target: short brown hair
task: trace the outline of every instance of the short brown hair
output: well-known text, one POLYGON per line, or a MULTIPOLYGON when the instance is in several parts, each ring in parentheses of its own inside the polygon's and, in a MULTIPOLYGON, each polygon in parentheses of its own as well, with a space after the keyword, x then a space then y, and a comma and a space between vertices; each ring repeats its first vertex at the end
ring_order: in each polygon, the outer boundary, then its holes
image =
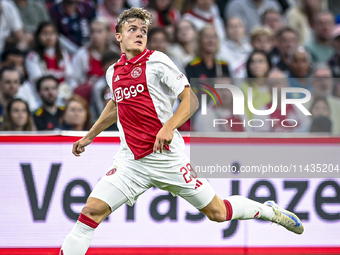
POLYGON ((139 19, 143 20, 146 24, 148 28, 152 22, 152 14, 148 11, 142 8, 134 7, 124 11, 121 13, 117 19, 116 32, 121 34, 122 30, 123 23, 132 18, 139 19))

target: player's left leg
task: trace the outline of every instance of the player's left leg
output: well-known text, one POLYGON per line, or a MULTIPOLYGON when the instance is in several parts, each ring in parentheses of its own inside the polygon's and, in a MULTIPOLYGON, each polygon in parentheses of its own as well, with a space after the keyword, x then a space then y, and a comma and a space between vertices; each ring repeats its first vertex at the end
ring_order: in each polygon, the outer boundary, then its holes
POLYGON ((150 159, 153 163, 156 162, 155 167, 151 164, 149 171, 152 179, 153 185, 161 189, 167 190, 174 195, 178 195, 182 197, 207 216, 210 220, 220 222, 226 221, 234 219, 245 220, 249 219, 260 218, 277 223, 283 226, 287 229, 301 235, 303 228, 301 221, 296 215, 277 206, 274 201, 269 201, 263 204, 238 195, 231 196, 224 200, 220 199, 215 193, 208 181, 204 178, 199 178, 190 164, 188 159, 184 154, 174 155, 163 153, 166 155, 153 154, 146 159, 150 159))
POLYGON ((211 202, 206 206, 199 210, 207 216, 210 220, 220 222, 236 219, 243 220, 258 218, 262 218, 269 221, 277 223, 281 225, 290 231, 301 235, 304 229, 300 220, 296 215, 290 212, 278 207, 273 201, 269 201, 263 204, 244 197, 237 195, 231 196, 224 200, 215 195, 211 202))
POLYGON ((262 218, 267 220, 271 220, 275 216, 274 212, 272 208, 265 205, 244 197, 236 195, 224 200, 220 199, 216 194, 212 201, 205 207, 199 210, 207 216, 210 220, 220 222, 236 219, 243 220, 258 218, 262 218))

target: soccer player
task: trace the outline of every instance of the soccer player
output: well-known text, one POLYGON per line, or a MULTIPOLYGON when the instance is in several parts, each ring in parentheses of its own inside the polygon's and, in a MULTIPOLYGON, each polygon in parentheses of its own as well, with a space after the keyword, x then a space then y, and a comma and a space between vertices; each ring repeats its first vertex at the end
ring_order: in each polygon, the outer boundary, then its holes
POLYGON ((120 45, 122 53, 120 59, 107 69, 106 78, 112 93, 112 98, 103 111, 100 117, 90 130, 87 135, 73 144, 73 154, 78 157, 98 134, 117 121, 120 132, 121 146, 114 158, 114 167, 103 176, 90 195, 74 227, 63 243, 60 254, 67 255, 81 255, 85 254, 89 246, 96 227, 110 214, 124 203, 132 206, 141 194, 151 187, 157 187, 182 197, 207 216, 210 220, 220 222, 236 219, 247 219, 260 218, 277 223, 298 234, 303 233, 303 226, 296 215, 278 207, 273 201, 269 201, 264 204, 259 203, 241 196, 232 196, 224 200, 220 199, 215 193, 207 180, 203 178, 190 179, 186 173, 194 174, 189 160, 183 152, 184 142, 176 128, 185 122, 198 109, 198 100, 190 88, 188 80, 165 54, 157 51, 151 51, 146 48, 147 34, 151 21, 151 15, 148 11, 138 8, 132 8, 125 11, 119 16, 116 28, 116 38, 120 45), (182 101, 175 113, 172 113, 172 106, 177 97, 182 101))

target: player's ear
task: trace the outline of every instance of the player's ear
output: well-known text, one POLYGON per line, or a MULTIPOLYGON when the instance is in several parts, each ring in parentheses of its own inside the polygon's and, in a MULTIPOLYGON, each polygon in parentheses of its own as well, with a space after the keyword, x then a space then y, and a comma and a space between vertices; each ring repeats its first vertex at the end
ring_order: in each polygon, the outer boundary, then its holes
POLYGON ((122 40, 122 37, 121 33, 117 33, 115 35, 116 39, 120 44, 122 40))

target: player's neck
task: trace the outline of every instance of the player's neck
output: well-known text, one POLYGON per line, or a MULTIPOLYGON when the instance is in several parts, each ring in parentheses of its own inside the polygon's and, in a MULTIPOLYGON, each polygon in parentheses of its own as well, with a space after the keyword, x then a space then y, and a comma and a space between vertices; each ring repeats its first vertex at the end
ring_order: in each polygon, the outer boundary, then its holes
POLYGON ((128 61, 137 56, 141 54, 144 50, 142 52, 136 51, 131 51, 122 49, 122 53, 125 53, 126 58, 128 61))

